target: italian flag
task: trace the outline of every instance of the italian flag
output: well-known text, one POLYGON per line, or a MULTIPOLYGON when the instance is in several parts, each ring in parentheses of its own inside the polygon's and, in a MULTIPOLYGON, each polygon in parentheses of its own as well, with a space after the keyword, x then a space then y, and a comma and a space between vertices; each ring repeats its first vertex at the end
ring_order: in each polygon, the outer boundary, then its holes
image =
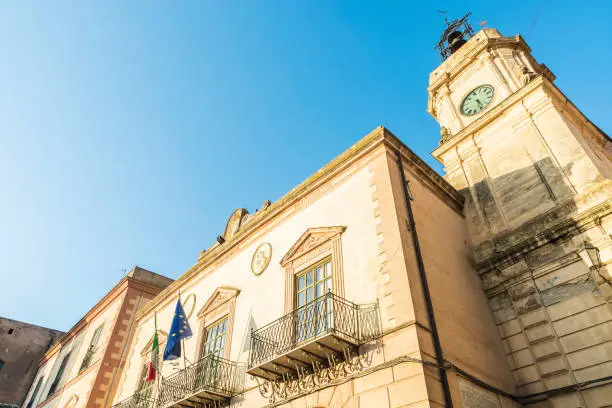
POLYGON ((157 375, 158 367, 159 348, 157 331, 156 322, 156 315, 155 318, 155 331, 152 344, 152 348, 151 361, 148 368, 146 380, 147 382, 154 381, 157 375))

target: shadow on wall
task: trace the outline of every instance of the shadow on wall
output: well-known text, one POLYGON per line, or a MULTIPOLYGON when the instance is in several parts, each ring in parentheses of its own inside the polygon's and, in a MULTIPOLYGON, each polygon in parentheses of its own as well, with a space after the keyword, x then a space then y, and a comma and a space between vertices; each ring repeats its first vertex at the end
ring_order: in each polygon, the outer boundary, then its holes
MULTIPOLYGON (((528 166, 489 180, 485 179, 459 191, 466 197, 465 214, 477 259, 483 259, 495 252, 502 251, 526 238, 531 237, 545 228, 577 211, 576 203, 571 198, 575 193, 560 170, 553 162, 551 158, 546 158, 528 166)), ((571 174, 571 165, 564 169, 566 174, 571 174)))

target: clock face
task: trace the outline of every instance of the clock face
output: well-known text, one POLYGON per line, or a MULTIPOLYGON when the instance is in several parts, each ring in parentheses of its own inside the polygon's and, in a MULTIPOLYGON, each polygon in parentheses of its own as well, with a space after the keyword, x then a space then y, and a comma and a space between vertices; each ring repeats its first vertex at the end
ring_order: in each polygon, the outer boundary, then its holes
POLYGON ((481 85, 472 90, 464 99, 461 105, 460 109, 462 114, 469 116, 477 114, 483 110, 491 101, 494 95, 494 88, 490 85, 481 85))

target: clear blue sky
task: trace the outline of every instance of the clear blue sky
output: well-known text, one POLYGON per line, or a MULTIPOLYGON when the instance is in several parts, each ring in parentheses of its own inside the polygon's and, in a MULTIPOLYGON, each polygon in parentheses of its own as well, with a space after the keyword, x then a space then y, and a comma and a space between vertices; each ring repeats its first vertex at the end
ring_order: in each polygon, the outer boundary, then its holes
POLYGON ((91 307, 135 264, 176 279, 195 262, 199 250, 210 246, 235 208, 257 209, 265 199, 275 200, 380 124, 388 127, 431 165, 442 171, 429 154, 439 142, 439 126, 426 112, 428 73, 440 63, 433 48, 444 26, 438 8, 458 17, 470 10, 475 24, 485 19, 505 35, 523 34, 539 59, 558 76, 557 84, 603 131, 612 132, 610 65, 612 5, 604 1, 446 2, 271 1, 135 1, 1 2, 0 12, 0 315, 67 331, 91 307))

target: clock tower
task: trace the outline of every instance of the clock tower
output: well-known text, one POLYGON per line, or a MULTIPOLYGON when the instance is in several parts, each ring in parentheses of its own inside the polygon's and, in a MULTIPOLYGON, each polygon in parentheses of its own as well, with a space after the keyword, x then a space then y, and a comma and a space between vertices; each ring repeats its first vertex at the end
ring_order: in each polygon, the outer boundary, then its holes
POLYGON ((532 56, 530 48, 520 35, 505 38, 497 29, 485 28, 474 34, 466 16, 448 23, 438 45, 443 62, 430 74, 428 93, 428 111, 441 125, 441 141, 432 155, 444 165, 445 178, 467 198, 464 213, 472 243, 474 261, 495 318, 520 395, 537 400, 545 399, 550 407, 582 406, 587 407, 612 404, 612 386, 606 378, 612 371, 612 264, 612 143, 609 137, 586 117, 554 83, 555 74, 532 56))

